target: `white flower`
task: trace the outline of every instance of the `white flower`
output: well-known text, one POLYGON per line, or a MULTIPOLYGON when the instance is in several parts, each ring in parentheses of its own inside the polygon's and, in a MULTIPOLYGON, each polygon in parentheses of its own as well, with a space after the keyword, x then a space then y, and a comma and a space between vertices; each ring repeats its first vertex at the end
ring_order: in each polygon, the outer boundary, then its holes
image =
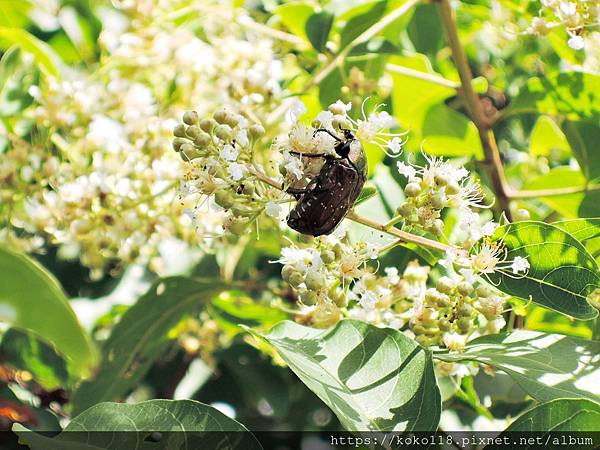
POLYGON ((340 109, 340 110, 344 110, 346 112, 350 111, 352 107, 352 103, 350 102, 349 102, 346 104, 341 101, 342 100, 338 100, 331 106, 334 106, 340 109))
POLYGON ((219 156, 223 159, 227 161, 236 161, 238 157, 238 150, 234 147, 228 144, 227 144, 225 145, 224 145, 219 154, 219 156))
POLYGON ((374 244, 370 243, 366 243, 366 252, 369 258, 372 259, 377 259, 379 255, 378 247, 374 244))
POLYGON ((400 160, 397 164, 398 170, 400 174, 410 179, 414 178, 416 174, 416 172, 415 168, 401 161, 400 160))
POLYGON ((193 225, 196 223, 197 217, 193 210, 189 208, 185 208, 183 211, 184 216, 188 217, 192 224, 193 225))
POLYGON ((303 165, 302 161, 298 158, 293 156, 289 153, 284 153, 284 160, 283 164, 287 172, 291 174, 298 180, 303 179, 303 165))
MULTIPOLYGON (((298 123, 293 127, 288 136, 289 144, 291 148, 295 151, 299 153, 312 153, 314 150, 315 143, 313 139, 315 130, 312 128, 300 123, 298 123)), ((318 134, 324 134, 323 132, 318 134)))
POLYGON ((564 1, 560 3, 560 12, 566 16, 572 16, 576 14, 576 4, 574 3, 564 1))
POLYGON ((229 167, 229 173, 232 179, 232 180, 237 181, 241 180, 244 176, 246 172, 246 167, 242 164, 236 163, 232 163, 229 167))
POLYGON ((296 123, 300 116, 307 112, 306 107, 302 101, 295 99, 288 111, 287 116, 289 123, 296 123))
POLYGON ((384 270, 386 274, 387 279, 390 284, 395 284, 399 283, 400 279, 399 273, 397 268, 395 267, 386 267, 384 270))
POLYGON ((490 221, 486 223, 481 227, 481 232, 483 236, 492 236, 495 232, 496 230, 499 226, 500 225, 492 221, 490 221))
POLYGON ((496 295, 492 295, 488 297, 481 297, 478 299, 481 309, 481 310, 486 317, 496 317, 500 316, 503 312, 503 306, 505 302, 504 298, 496 295))
POLYGON ((575 35, 576 36, 571 36, 568 41, 568 46, 574 50, 579 50, 583 49, 585 44, 583 39, 581 36, 575 35))
POLYGON ((377 302, 377 297, 373 292, 367 291, 361 295, 361 297, 359 303, 364 310, 370 310, 374 309, 377 302))
POLYGON ((332 124, 333 116, 335 115, 329 111, 322 111, 316 116, 315 120, 319 123, 321 127, 327 129, 331 128, 332 124))
POLYGON ((466 342, 466 336, 453 332, 444 334, 443 339, 444 345, 450 350, 459 352, 463 350, 465 346, 466 342))
POLYGON ((462 275, 466 282, 472 284, 476 281, 474 272, 472 269, 462 268, 463 269, 459 269, 459 273, 462 275))
POLYGON ((519 256, 515 257, 511 265, 511 269, 513 273, 514 274, 518 274, 521 272, 527 272, 527 271, 530 267, 530 265, 527 259, 519 256))
POLYGON ((266 215, 267 215, 274 218, 279 219, 282 210, 281 206, 273 201, 269 201, 265 206, 265 211, 266 215))
MULTIPOLYGON (((248 138, 246 129, 240 129, 236 134, 236 143, 237 143, 243 147, 247 147, 250 143, 248 138)), ((243 115, 239 117, 243 118, 243 115)), ((244 120, 246 120, 245 117, 244 120)))
POLYGON ((401 153, 404 142, 401 138, 396 136, 388 143, 388 147, 394 155, 399 154, 401 153))
POLYGON ((397 124, 396 120, 386 111, 380 111, 382 112, 374 113, 370 114, 368 120, 379 130, 387 128, 394 128, 397 124))

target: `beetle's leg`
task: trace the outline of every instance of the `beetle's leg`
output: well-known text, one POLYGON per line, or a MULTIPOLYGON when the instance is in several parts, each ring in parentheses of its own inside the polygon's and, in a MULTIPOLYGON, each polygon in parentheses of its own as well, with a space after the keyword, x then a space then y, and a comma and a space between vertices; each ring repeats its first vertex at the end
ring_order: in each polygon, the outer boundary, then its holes
POLYGON ((289 154, 296 156, 299 156, 300 158, 304 157, 313 158, 318 158, 331 159, 332 155, 323 153, 303 153, 295 151, 289 151, 289 154))
POLYGON ((334 134, 329 130, 322 128, 318 129, 316 129, 313 134, 313 136, 318 132, 325 132, 335 139, 337 141, 341 143, 342 142, 343 142, 339 137, 334 134))
POLYGON ((287 193, 292 195, 297 200, 303 195, 309 191, 311 189, 305 188, 301 188, 303 189, 297 188, 288 188, 286 191, 287 193))

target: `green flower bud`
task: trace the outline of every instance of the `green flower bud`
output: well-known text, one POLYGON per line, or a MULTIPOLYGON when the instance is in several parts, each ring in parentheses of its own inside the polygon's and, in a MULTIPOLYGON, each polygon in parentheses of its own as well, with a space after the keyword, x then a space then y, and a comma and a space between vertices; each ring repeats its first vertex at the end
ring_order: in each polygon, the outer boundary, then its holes
POLYGON ((194 140, 194 144, 199 147, 201 148, 205 148, 210 144, 212 140, 210 135, 204 132, 200 131, 200 132, 196 137, 194 140))
POLYGON ((338 103, 334 103, 334 104, 329 105, 328 110, 335 115, 345 115, 346 113, 344 106, 338 103))
POLYGON ((447 203, 447 199, 446 196, 441 193, 436 193, 431 197, 430 202, 431 200, 431 205, 436 209, 440 210, 446 207, 447 203))
POLYGON ((441 331, 446 332, 450 330, 451 329, 451 325, 450 322, 446 319, 440 319, 438 322, 438 327, 441 331))
POLYGON ((246 181, 243 186, 242 190, 243 194, 247 195, 251 195, 254 194, 256 187, 254 183, 246 181))
POLYGON ((249 135, 254 139, 258 139, 264 135, 265 134, 265 130, 263 126, 259 124, 253 124, 249 129, 249 135))
POLYGON ((190 142, 186 139, 178 137, 177 137, 173 140, 173 149, 177 152, 181 151, 181 147, 185 144, 187 144, 190 142))
POLYGON ((287 282, 289 282, 290 277, 296 270, 293 266, 289 265, 284 265, 281 270, 282 279, 287 282))
POLYGON ((193 126, 189 126, 186 131, 187 136, 189 137, 193 140, 194 139, 202 133, 201 129, 198 126, 194 125, 193 126))
POLYGON ((239 217, 248 217, 252 216, 255 212, 250 208, 246 206, 238 204, 234 204, 231 208, 231 211, 234 216, 239 217))
POLYGON ((322 260, 325 264, 329 264, 335 261, 336 257, 335 253, 331 250, 324 250, 320 255, 322 260))
POLYGON ((225 124, 227 119, 228 114, 227 110, 223 109, 218 109, 213 115, 213 116, 216 121, 217 122, 221 124, 225 124))
POLYGON ((343 307, 347 306, 348 302, 346 296, 343 292, 337 292, 333 295, 330 295, 330 297, 335 304, 339 307, 343 307))
POLYGON ((421 335, 425 334, 425 330, 426 331, 424 326, 419 324, 417 324, 412 327, 412 331, 416 334, 414 335, 421 335))
POLYGON ((312 270, 307 273, 304 281, 308 289, 316 291, 324 287, 326 283, 326 279, 324 275, 314 270, 312 270))
POLYGON ((432 341, 431 338, 428 337, 424 335, 418 335, 415 337, 415 341, 420 345, 423 347, 428 347, 430 346, 432 341))
POLYGON ((236 219, 229 229, 231 233, 236 235, 241 236, 246 234, 249 223, 250 222, 245 219, 236 219))
POLYGON ((477 295, 479 297, 489 297, 492 293, 491 289, 485 285, 481 284, 483 285, 479 285, 476 289, 477 295))
POLYGON ((344 251, 343 246, 340 244, 338 243, 334 245, 333 250, 334 253, 336 258, 340 258, 343 255, 344 251))
POLYGON ((442 235, 444 232, 445 227, 444 222, 440 219, 435 219, 433 223, 428 227, 428 231, 436 235, 442 235))
POLYGON ((474 289, 473 285, 465 281, 463 281, 458 284, 457 288, 458 292, 464 296, 468 296, 472 293, 473 293, 474 289))
POLYGON ((430 288, 426 290, 425 295, 425 300, 430 303, 434 303, 437 302, 438 298, 440 298, 440 292, 439 292, 434 288, 430 288))
POLYGON ((530 214, 528 210, 522 208, 518 209, 517 209, 513 215, 515 221, 522 221, 529 220, 530 218, 530 214))
POLYGON ((407 184, 404 190, 405 194, 409 197, 414 197, 418 196, 421 192, 421 187, 418 183, 414 183, 412 182, 407 184))
POLYGON ((298 271, 294 271, 294 272, 290 274, 288 282, 292 287, 297 288, 304 280, 304 278, 302 274, 298 271))
POLYGON ((173 132, 174 136, 182 138, 185 138, 186 136, 186 126, 183 124, 179 124, 174 128, 173 132))
POLYGON ((332 122, 332 126, 337 129, 350 129, 352 125, 345 115, 340 114, 336 114, 333 118, 332 122))
POLYGON ((449 181, 449 180, 446 175, 442 174, 435 174, 434 176, 434 180, 437 186, 444 186, 448 185, 449 181))
POLYGON ((216 203, 220 206, 225 209, 228 209, 232 207, 235 202, 232 195, 230 191, 224 190, 220 190, 215 193, 215 203, 216 203))
POLYGON ((233 132, 232 128, 228 125, 223 124, 216 127, 214 132, 217 137, 222 140, 226 142, 230 142, 233 137, 233 132))
POLYGON ((454 289, 456 287, 456 283, 450 278, 446 276, 443 276, 437 281, 436 286, 437 290, 443 293, 447 294, 451 294, 451 293, 454 289))
POLYGON ((313 291, 305 291, 300 294, 300 299, 302 303, 308 306, 312 306, 312 305, 316 304, 318 298, 316 293, 313 291))
POLYGON ((183 161, 190 161, 197 158, 201 157, 202 155, 199 150, 195 148, 192 144, 188 143, 184 144, 180 147, 180 155, 183 161))
POLYGON ((239 124, 240 120, 239 121, 239 116, 235 114, 230 113, 226 115, 225 122, 227 124, 233 128, 239 124))
POLYGON ((457 308, 457 312, 460 316, 465 317, 471 317, 473 313, 473 309, 470 305, 466 304, 462 304, 457 308))
POLYGON ((214 128, 218 125, 216 121, 214 119, 210 118, 205 118, 201 120, 199 125, 202 130, 208 133, 211 133, 214 128))
POLYGON ((195 111, 187 111, 183 116, 183 122, 187 125, 194 125, 198 123, 199 117, 197 112, 195 111))
POLYGON ((457 325, 459 329, 462 334, 465 334, 469 332, 472 326, 472 322, 470 318, 466 317, 463 317, 459 319, 458 318, 457 325))
POLYGON ((411 216, 416 212, 416 208, 411 204, 407 202, 401 205, 396 209, 396 213, 401 216, 406 218, 411 216))

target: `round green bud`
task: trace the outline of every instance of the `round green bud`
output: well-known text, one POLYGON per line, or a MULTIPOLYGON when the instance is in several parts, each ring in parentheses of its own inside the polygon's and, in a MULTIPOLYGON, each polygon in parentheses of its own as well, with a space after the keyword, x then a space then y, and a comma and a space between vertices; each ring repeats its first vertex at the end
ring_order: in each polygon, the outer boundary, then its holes
POLYGON ((249 223, 250 222, 245 219, 239 219, 239 218, 233 222, 229 229, 229 231, 233 234, 240 236, 246 234, 249 223))
POLYGON ((529 211, 523 208, 521 208, 516 210, 513 216, 515 221, 523 221, 528 220, 530 219, 530 215, 529 211))
POLYGON ((332 126, 337 129, 350 129, 352 125, 345 115, 337 114, 333 117, 332 122, 332 126))
POLYGON ((220 139, 226 142, 230 142, 232 140, 233 136, 233 132, 232 128, 228 125, 224 124, 220 125, 218 125, 215 129, 214 134, 220 139))
POLYGON ((438 307, 443 308, 447 308, 451 305, 451 301, 449 296, 445 294, 439 294, 439 295, 436 299, 436 303, 438 307))
POLYGON ((445 227, 444 222, 440 219, 435 219, 433 223, 428 227, 428 231, 436 235, 442 235, 444 232, 445 227))
POLYGON ((252 216, 256 212, 250 208, 246 206, 238 204, 234 204, 231 208, 231 211, 235 217, 248 217, 252 216))
POLYGON ((461 317, 463 318, 458 319, 457 323, 458 329, 459 327, 460 332, 464 334, 469 332, 472 326, 472 322, 470 318, 466 317, 461 317))
POLYGON ((446 175, 442 174, 435 174, 434 176, 434 180, 437 186, 444 186, 448 185, 449 181, 449 180, 446 175))
POLYGON ((421 188, 420 184, 411 182, 407 184, 404 190, 405 194, 409 197, 414 197, 418 196, 421 192, 421 188))
POLYGON ((218 109, 213 115, 214 119, 220 124, 225 124, 227 119, 228 114, 227 110, 223 109, 218 109))
POLYGON ((437 290, 443 293, 447 294, 451 294, 451 292, 455 289, 456 285, 456 283, 450 278, 446 276, 444 276, 437 280, 436 286, 437 290))
POLYGON ((457 312, 460 316, 465 317, 471 317, 473 313, 473 309, 470 305, 466 304, 463 304, 457 308, 457 312))
POLYGON ((328 110, 335 115, 345 115, 346 111, 344 105, 343 105, 339 103, 335 103, 330 105, 329 104, 328 110))
POLYGON ((251 195, 255 193, 256 187, 254 183, 246 181, 243 186, 242 190, 243 194, 247 195, 251 195))
POLYGON ((424 326, 419 324, 417 324, 412 327, 412 331, 416 334, 414 335, 421 335, 425 334, 425 330, 426 331, 424 326))
POLYGON ((290 274, 289 279, 287 280, 290 285, 295 288, 297 288, 304 280, 304 278, 302 274, 298 271, 294 271, 294 272, 290 274))
POLYGON ((412 215, 416 212, 416 208, 411 204, 407 202, 405 202, 396 209, 396 213, 401 216, 407 218, 405 217, 409 217, 412 215))
POLYGON ((300 299, 302 303, 308 306, 312 306, 312 305, 316 304, 318 298, 316 293, 313 291, 305 291, 300 294, 300 299))
POLYGON ((215 202, 220 206, 225 209, 229 209, 233 206, 235 202, 231 193, 227 190, 220 190, 215 193, 215 202))
POLYGON ((191 138, 192 139, 194 139, 202 133, 201 129, 198 126, 194 125, 193 126, 189 126, 186 131, 187 136, 191 138))
POLYGON ((447 203, 447 199, 446 196, 441 193, 436 193, 431 197, 430 202, 431 200, 431 205, 436 209, 440 210, 446 207, 447 203))
POLYGON ((185 161, 190 161, 197 158, 201 157, 202 155, 192 144, 188 143, 184 144, 180 147, 180 154, 181 158, 185 161))
POLYGON ((446 319, 440 319, 438 322, 438 327, 441 331, 446 332, 450 330, 451 329, 451 325, 450 322, 446 319))
POLYGON ((282 279, 287 282, 289 281, 290 277, 296 270, 293 266, 289 265, 284 265, 281 270, 282 279))
POLYGON ((216 121, 212 118, 205 118, 200 121, 199 125, 201 129, 207 133, 211 133, 214 128, 218 125, 216 121))
POLYGON ((425 295, 425 300, 429 302, 434 303, 437 301, 440 296, 440 292, 439 292, 434 288, 430 288, 426 290, 425 295))
POLYGON ((187 125, 194 125, 198 123, 199 117, 197 112, 195 111, 187 111, 183 116, 183 122, 187 125))
POLYGON ((224 122, 233 128, 239 124, 240 120, 239 121, 239 116, 235 114, 229 113, 226 117, 224 122))
POLYGON ((340 244, 338 243, 334 245, 333 250, 334 253, 336 258, 340 258, 343 255, 344 251, 343 246, 340 244))
POLYGON ((325 264, 329 264, 335 261, 336 257, 334 252, 331 250, 324 250, 320 255, 322 260, 325 264))
POLYGON ((181 151, 181 147, 185 144, 188 144, 189 142, 188 140, 180 137, 176 137, 173 141, 173 149, 177 152, 181 151))
POLYGON ((195 138, 194 140, 194 144, 199 147, 204 148, 208 146, 211 142, 211 140, 212 140, 210 135, 206 133, 201 131, 195 138))
POLYGON ((254 139, 258 139, 264 135, 265 134, 265 130, 263 126, 259 124, 253 124, 249 129, 249 135, 254 139))
POLYGON ((476 288, 477 296, 480 297, 489 297, 492 293, 491 289, 485 285, 480 285, 476 288))
POLYGON ((309 290, 313 290, 315 291, 325 287, 326 279, 324 275, 314 270, 310 270, 306 275, 304 280, 306 285, 309 290))
POLYGON ((457 286, 457 288, 458 292, 464 296, 469 296, 474 290, 474 289, 473 285, 465 281, 461 281, 457 286))
POLYGON ((431 339, 428 337, 424 335, 418 335, 415 337, 415 341, 420 345, 423 347, 429 347, 431 343, 431 339))
POLYGON ((458 193, 460 190, 460 185, 456 182, 451 182, 446 185, 446 193, 450 195, 454 195, 458 193))
POLYGON ((335 304, 339 307, 343 307, 347 306, 348 302, 346 296, 343 292, 336 292, 332 294, 330 294, 330 297, 335 304))
POLYGON ((179 124, 174 128, 173 132, 174 136, 181 138, 185 138, 186 136, 186 128, 185 124, 179 124))

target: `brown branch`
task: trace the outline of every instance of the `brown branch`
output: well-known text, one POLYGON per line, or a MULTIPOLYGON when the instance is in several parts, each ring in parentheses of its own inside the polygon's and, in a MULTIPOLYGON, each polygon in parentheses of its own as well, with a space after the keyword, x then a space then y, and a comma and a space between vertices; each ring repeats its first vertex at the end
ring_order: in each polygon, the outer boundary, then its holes
POLYGON ((500 207, 510 220, 511 216, 509 206, 509 195, 510 189, 506 180, 499 150, 496 143, 494 134, 485 119, 479 98, 472 86, 472 73, 464 50, 460 42, 454 13, 450 4, 450 0, 439 0, 442 19, 452 53, 461 81, 461 88, 460 92, 463 97, 470 116, 477 128, 485 157, 484 161, 492 186, 500 207))

